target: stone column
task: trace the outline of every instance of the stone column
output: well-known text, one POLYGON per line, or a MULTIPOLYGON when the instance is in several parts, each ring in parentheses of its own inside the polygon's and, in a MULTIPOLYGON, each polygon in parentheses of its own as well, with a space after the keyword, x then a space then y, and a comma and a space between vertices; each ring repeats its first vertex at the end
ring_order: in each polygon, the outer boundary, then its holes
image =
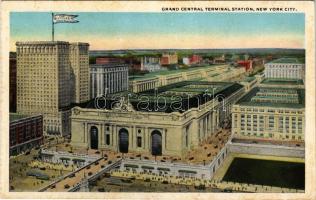
POLYGON ((216 111, 213 111, 212 114, 212 120, 213 128, 213 132, 214 134, 217 128, 216 117, 216 111))
POLYGON ((84 143, 87 143, 88 141, 88 136, 89 132, 88 127, 88 123, 87 122, 83 123, 85 124, 84 127, 85 125, 84 138, 84 143))
POLYGON ((255 130, 253 128, 253 115, 252 113, 250 118, 251 120, 251 131, 255 130))
POLYGON ((87 147, 91 148, 90 147, 90 128, 88 123, 87 125, 87 130, 86 141, 87 147))
POLYGON ((144 135, 144 141, 143 148, 146 149, 147 149, 148 145, 147 141, 148 133, 148 128, 146 127, 144 127, 144 132, 143 137, 144 135))
POLYGON ((162 139, 161 137, 162 141, 162 154, 164 155, 165 154, 166 146, 166 142, 164 142, 168 139, 166 134, 165 129, 162 129, 162 139))
POLYGON ((296 125, 296 129, 295 133, 298 134, 298 117, 296 115, 296 123, 295 127, 296 125))
POLYGON ((113 125, 114 132, 116 144, 116 148, 119 153, 119 137, 118 132, 119 130, 117 126, 115 125, 113 125))
POLYGON ((110 93, 113 93, 113 72, 110 72, 109 76, 110 76, 109 80, 110 88, 110 93))
POLYGON ((100 96, 104 94, 104 75, 102 72, 100 75, 100 95, 99 93, 100 96))
POLYGON ((119 90, 119 74, 117 73, 119 73, 116 69, 115 76, 116 74, 115 78, 116 82, 115 80, 115 87, 116 85, 115 91, 118 92, 119 90))
POLYGON ((105 145, 104 138, 104 133, 105 133, 104 129, 104 125, 102 122, 100 125, 101 129, 100 127, 99 140, 99 147, 105 145))
POLYGON ((132 148, 133 150, 133 131, 132 127, 127 127, 126 130, 127 128, 129 135, 128 133, 129 147, 129 152, 132 148))
POLYGON ((91 73, 92 79, 92 83, 91 88, 92 92, 91 90, 92 96, 93 97, 95 97, 96 96, 95 91, 95 86, 94 88, 95 83, 94 85, 95 81, 95 73, 91 73))
POLYGON ((213 126, 212 128, 213 124, 212 126, 212 112, 210 112, 209 115, 209 129, 210 127, 209 135, 213 134, 212 133, 213 126))

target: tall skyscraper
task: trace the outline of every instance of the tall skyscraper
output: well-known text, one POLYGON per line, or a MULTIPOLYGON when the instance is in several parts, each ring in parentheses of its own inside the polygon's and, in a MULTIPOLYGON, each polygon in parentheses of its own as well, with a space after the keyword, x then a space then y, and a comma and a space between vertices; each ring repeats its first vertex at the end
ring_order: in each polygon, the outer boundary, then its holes
POLYGON ((71 72, 71 80, 74 85, 74 90, 70 92, 72 92, 72 102, 75 103, 81 103, 85 102, 89 100, 89 53, 88 55, 89 48, 89 44, 87 43, 71 43, 70 46, 70 59, 72 71, 71 72))
POLYGON ((42 42, 16 42, 17 50, 17 112, 23 114, 43 114, 44 130, 44 134, 62 135, 66 135, 70 133, 70 106, 72 102, 80 102, 85 101, 84 96, 88 94, 89 86, 87 87, 89 75, 85 72, 89 70, 88 61, 88 44, 80 43, 71 44, 67 42, 58 41, 54 42, 50 41, 42 42), (81 79, 83 83, 81 85, 81 79), (83 94, 81 99, 81 94, 83 94))

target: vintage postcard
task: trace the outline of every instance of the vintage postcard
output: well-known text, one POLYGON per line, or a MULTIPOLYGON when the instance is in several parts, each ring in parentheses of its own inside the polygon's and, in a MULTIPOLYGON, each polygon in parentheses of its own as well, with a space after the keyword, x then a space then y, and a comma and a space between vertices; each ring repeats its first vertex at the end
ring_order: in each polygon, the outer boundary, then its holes
POLYGON ((1 172, 0 176, 1 198, 73 198, 154 199, 158 198, 191 199, 315 199, 315 22, 313 1, 229 1, 196 2, 192 1, 119 1, 70 1, 3 1, 1 9, 1 172))

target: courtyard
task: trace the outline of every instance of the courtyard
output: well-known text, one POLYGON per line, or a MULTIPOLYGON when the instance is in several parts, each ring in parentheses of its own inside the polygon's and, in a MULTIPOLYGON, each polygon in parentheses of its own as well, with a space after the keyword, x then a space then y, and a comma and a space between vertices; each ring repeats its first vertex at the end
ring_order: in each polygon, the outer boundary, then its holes
POLYGON ((214 181, 229 182, 242 184, 247 185, 261 185, 280 188, 289 188, 302 191, 304 190, 305 174, 305 166, 303 158, 288 157, 272 156, 263 155, 245 154, 231 153, 225 160, 221 167, 215 174, 212 180, 214 181))
POLYGON ((272 186, 299 189, 304 189, 305 177, 305 163, 300 163, 280 161, 265 160, 242 158, 234 158, 234 159, 228 170, 223 178, 223 181, 229 181, 243 183, 247 183, 263 185, 268 185, 272 186))

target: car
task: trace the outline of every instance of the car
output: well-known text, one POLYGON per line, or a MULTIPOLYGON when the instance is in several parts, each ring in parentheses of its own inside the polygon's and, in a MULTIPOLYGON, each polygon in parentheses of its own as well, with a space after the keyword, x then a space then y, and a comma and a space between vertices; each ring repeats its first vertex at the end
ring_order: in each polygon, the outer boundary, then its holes
POLYGON ((71 174, 70 173, 69 178, 75 177, 75 173, 71 174))

